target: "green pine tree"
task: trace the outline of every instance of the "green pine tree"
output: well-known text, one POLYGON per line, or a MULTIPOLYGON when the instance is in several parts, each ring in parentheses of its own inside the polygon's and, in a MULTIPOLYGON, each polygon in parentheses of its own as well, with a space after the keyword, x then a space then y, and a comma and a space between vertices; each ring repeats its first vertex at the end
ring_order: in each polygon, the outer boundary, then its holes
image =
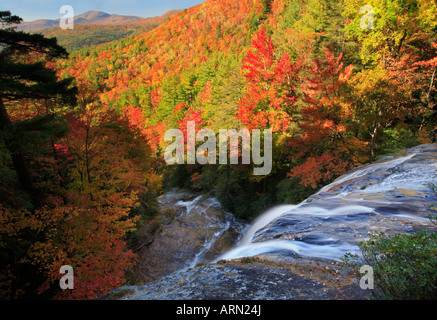
MULTIPOLYGON (((3 28, 0 32, 0 133, 5 146, 9 153, 21 186, 31 197, 36 206, 39 202, 39 195, 34 186, 26 159, 23 152, 17 133, 17 125, 11 121, 7 107, 17 107, 12 102, 24 99, 41 100, 55 99, 59 103, 75 103, 76 88, 71 86, 71 79, 58 80, 56 71, 47 67, 45 62, 60 58, 65 58, 69 55, 64 48, 58 45, 55 38, 48 39, 39 34, 30 34, 16 31, 14 26, 23 20, 17 16, 13 16, 9 11, 0 11, 0 22, 3 28)), ((53 118, 52 114, 46 119, 53 118)))

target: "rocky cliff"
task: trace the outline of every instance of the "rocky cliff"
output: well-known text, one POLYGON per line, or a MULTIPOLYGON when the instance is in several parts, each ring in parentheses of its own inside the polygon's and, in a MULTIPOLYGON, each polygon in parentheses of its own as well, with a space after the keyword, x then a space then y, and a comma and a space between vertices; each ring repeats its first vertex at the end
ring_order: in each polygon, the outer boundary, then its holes
POLYGON ((437 144, 425 144, 407 150, 395 156, 385 157, 373 163, 357 168, 342 176, 299 205, 284 205, 273 208, 262 215, 249 227, 222 210, 216 201, 174 191, 161 199, 162 210, 170 216, 166 226, 145 245, 142 253, 143 261, 161 261, 141 269, 152 281, 143 285, 119 288, 103 298, 124 296, 120 299, 145 300, 211 299, 264 299, 366 299, 370 292, 360 289, 357 275, 342 271, 340 259, 345 252, 359 252, 357 244, 368 238, 369 233, 410 233, 422 229, 437 230, 427 217, 431 203, 437 203, 436 193, 429 187, 430 183, 437 184, 437 144))
POLYGON ((142 236, 140 248, 136 251, 140 258, 136 272, 140 281, 145 282, 159 279, 180 269, 193 267, 200 263, 208 263, 212 261, 235 245, 247 227, 247 223, 236 219, 232 214, 221 209, 219 202, 213 198, 207 198, 185 190, 175 189, 159 197, 159 213, 155 219, 146 223, 139 232, 142 236))

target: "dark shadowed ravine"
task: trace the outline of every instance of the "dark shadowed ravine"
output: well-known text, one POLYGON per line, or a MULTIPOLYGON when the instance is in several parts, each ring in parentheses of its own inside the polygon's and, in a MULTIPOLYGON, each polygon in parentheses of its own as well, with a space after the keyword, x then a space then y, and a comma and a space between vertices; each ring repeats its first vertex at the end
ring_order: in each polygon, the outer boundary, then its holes
POLYGON ((161 219, 144 227, 144 244, 139 252, 141 260, 138 267, 138 274, 142 276, 143 285, 118 288, 101 299, 162 300, 223 300, 227 299, 248 300, 299 300, 366 299, 370 297, 370 292, 359 288, 359 276, 342 270, 340 259, 346 252, 359 253, 358 243, 368 238, 371 233, 409 233, 423 229, 437 230, 426 216, 429 212, 429 205, 437 202, 436 196, 428 184, 437 184, 437 144, 426 144, 411 148, 395 156, 385 157, 375 162, 357 168, 340 177, 298 205, 285 204, 268 210, 249 226, 221 209, 219 204, 214 198, 204 198, 185 191, 175 190, 161 197, 161 219))

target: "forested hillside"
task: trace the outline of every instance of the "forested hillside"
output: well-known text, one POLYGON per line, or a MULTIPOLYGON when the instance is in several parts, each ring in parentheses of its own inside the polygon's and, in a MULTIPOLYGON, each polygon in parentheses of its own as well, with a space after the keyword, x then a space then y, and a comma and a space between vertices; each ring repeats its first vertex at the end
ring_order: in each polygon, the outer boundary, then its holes
MULTIPOLYGON (((144 19, 137 16, 129 16, 114 14, 110 14, 100 11, 91 10, 84 13, 80 14, 74 16, 74 25, 90 24, 93 25, 121 25, 139 21, 144 19)), ((18 25, 16 27, 18 31, 35 32, 45 30, 51 28, 60 26, 60 19, 53 20, 51 19, 39 19, 34 21, 26 22, 22 22, 18 25)))
POLYGON ((129 37, 138 36, 156 27, 175 15, 180 11, 178 10, 174 10, 168 12, 161 16, 143 19, 133 22, 102 25, 98 24, 92 24, 88 23, 84 24, 75 24, 73 29, 62 30, 59 26, 42 30, 35 32, 40 33, 49 38, 53 37, 57 38, 59 44, 66 48, 70 52, 82 49, 86 49, 101 44, 129 37))
POLYGON ((435 125, 431 120, 435 116, 434 87, 435 28, 434 5, 431 1, 386 4, 375 2, 374 29, 362 29, 360 25, 362 4, 358 1, 208 1, 187 10, 155 30, 135 39, 104 46, 90 53, 75 55, 63 68, 68 75, 99 86, 101 103, 123 112, 147 136, 149 143, 159 155, 163 132, 170 128, 184 127, 187 120, 196 120, 199 126, 212 129, 269 128, 274 129, 274 173, 255 182, 250 175, 251 169, 243 166, 177 166, 168 182, 213 192, 236 214, 247 216, 276 201, 297 201, 347 170, 384 154, 413 145, 428 138, 435 125))
MULTIPOLYGON (((435 141, 437 129, 436 80, 437 50, 437 6, 434 1, 398 0, 208 0, 201 4, 181 12, 156 28, 139 36, 127 38, 65 55, 51 57, 47 52, 31 51, 23 58, 19 49, 0 51, 1 107, 12 123, 0 122, 0 164, 1 260, 6 266, 0 273, 1 295, 5 297, 42 296, 61 298, 94 298, 126 282, 136 258, 128 244, 135 239, 135 229, 154 214, 157 195, 167 188, 178 186, 214 195, 224 207, 238 217, 251 220, 264 209, 276 203, 297 203, 348 170, 384 155, 424 142, 435 141), (184 132, 188 121, 195 121, 198 129, 273 129, 273 170, 268 176, 252 176, 253 165, 165 165, 163 154, 166 145, 163 136, 167 129, 179 128, 184 132), (34 68, 44 66, 76 90, 74 102, 65 101, 57 94, 39 94, 10 81, 18 75, 30 83, 47 80, 43 77, 25 77, 19 69, 3 68, 12 64, 34 68), (59 292, 59 269, 66 261, 75 266, 75 290, 59 292), (24 160, 28 170, 18 173, 13 161, 17 158, 24 160), (364 4, 373 7, 373 27, 365 12, 359 12, 364 4)), ((1 31, 0 42, 12 46, 7 31, 1 31)))

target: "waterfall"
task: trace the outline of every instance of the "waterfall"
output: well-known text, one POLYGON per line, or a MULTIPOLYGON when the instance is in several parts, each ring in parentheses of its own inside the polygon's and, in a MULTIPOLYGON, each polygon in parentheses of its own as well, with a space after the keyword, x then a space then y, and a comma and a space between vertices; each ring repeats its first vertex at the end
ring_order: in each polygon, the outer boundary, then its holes
POLYGON ((256 233, 262 231, 263 228, 282 216, 288 214, 293 214, 293 209, 301 215, 320 217, 328 217, 338 215, 346 215, 358 209, 363 210, 367 213, 373 212, 373 209, 363 206, 344 206, 329 210, 319 207, 307 207, 302 210, 297 210, 301 205, 284 205, 273 208, 269 210, 258 218, 249 229, 240 242, 237 247, 222 254, 216 261, 223 259, 227 260, 245 257, 249 257, 272 252, 282 251, 295 253, 303 256, 321 258, 340 261, 341 257, 348 252, 354 253, 358 253, 358 245, 345 242, 340 242, 331 237, 316 237, 307 242, 290 239, 266 240, 267 241, 252 242, 256 233))
POLYGON ((192 209, 196 207, 196 205, 202 197, 203 196, 198 196, 193 200, 189 201, 185 201, 181 200, 176 203, 176 205, 187 207, 186 208, 185 214, 181 215, 181 217, 188 215, 191 213, 192 209))
POLYGON ((297 205, 282 205, 273 208, 269 210, 256 219, 252 225, 246 233, 240 243, 241 246, 248 245, 252 240, 255 233, 261 229, 286 212, 287 212, 299 206, 297 205))
POLYGON ((299 241, 285 240, 270 240, 260 242, 252 243, 245 245, 239 246, 227 252, 218 258, 216 261, 223 259, 233 259, 245 257, 250 257, 262 254, 278 251, 290 251, 304 256, 321 258, 340 261, 340 257, 349 252, 357 253, 358 246, 349 243, 333 244, 312 244, 299 241))
POLYGON ((413 152, 405 156, 382 160, 359 167, 340 177, 298 205, 280 205, 268 210, 256 219, 237 246, 221 255, 216 261, 223 259, 232 259, 276 252, 293 253, 308 257, 338 260, 347 252, 359 254, 358 242, 367 238, 369 233, 390 231, 395 232, 412 232, 412 225, 426 225, 430 221, 418 213, 419 208, 425 208, 423 199, 430 199, 427 189, 427 183, 436 180, 437 161, 427 160, 426 155, 418 155, 425 158, 420 165, 413 159, 418 154, 413 152))
POLYGON ((190 216, 198 215, 203 217, 203 224, 201 227, 207 230, 214 230, 214 233, 210 237, 205 237, 204 242, 191 261, 186 263, 190 267, 195 267, 200 262, 205 262, 204 257, 214 245, 231 227, 238 230, 240 233, 245 227, 245 225, 235 219, 235 218, 232 214, 221 209, 221 206, 217 199, 213 197, 205 198, 202 196, 198 196, 191 200, 180 200, 174 205, 186 207, 185 212, 180 215, 179 220, 190 216), (212 208, 220 208, 220 210, 226 216, 220 218, 208 211, 212 208))
POLYGON ((195 267, 198 263, 203 261, 203 256, 210 250, 212 246, 217 240, 222 235, 228 230, 231 224, 229 221, 222 225, 222 229, 214 233, 213 237, 212 237, 207 241, 203 244, 202 249, 196 254, 194 258, 188 266, 192 268, 195 267))

